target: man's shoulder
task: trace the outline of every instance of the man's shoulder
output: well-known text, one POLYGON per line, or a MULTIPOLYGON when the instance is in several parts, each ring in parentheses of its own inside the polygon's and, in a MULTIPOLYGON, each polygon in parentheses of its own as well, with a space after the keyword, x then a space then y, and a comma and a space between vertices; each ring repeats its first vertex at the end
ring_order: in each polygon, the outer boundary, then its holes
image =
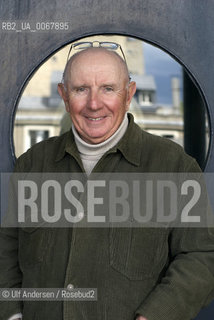
POLYGON ((25 156, 30 154, 34 154, 39 156, 38 152, 45 152, 43 151, 53 152, 57 151, 59 147, 60 146, 64 145, 69 132, 67 132, 62 135, 58 136, 54 136, 42 141, 35 144, 22 155, 21 156, 20 158, 25 157, 25 156))
POLYGON ((154 148, 155 146, 156 150, 165 150, 169 151, 172 150, 175 152, 181 153, 185 153, 185 152, 182 146, 172 140, 171 140, 168 138, 167 138, 150 133, 147 131, 141 129, 143 141, 143 143, 147 144, 147 147, 154 148))
POLYGON ((196 160, 187 154, 182 146, 175 142, 167 138, 155 135, 143 130, 142 130, 141 150, 143 162, 147 161, 152 167, 152 164, 157 171, 159 168, 171 171, 172 170, 184 171, 188 170, 197 171, 199 170, 196 160))
MULTIPOLYGON (((145 149, 148 153, 151 153, 157 155, 158 152, 164 152, 166 156, 171 156, 171 153, 175 153, 177 155, 186 156, 188 157, 184 150, 182 146, 175 142, 167 138, 150 133, 139 126, 136 122, 132 122, 131 131, 132 135, 131 140, 133 139, 137 139, 139 146, 142 150, 144 153, 145 149)), ((134 120, 132 115, 131 117, 132 121, 134 120)), ((131 143, 134 141, 130 141, 131 143)))
POLYGON ((18 158, 16 162, 16 166, 17 170, 26 171, 24 170, 28 171, 34 168, 37 170, 42 169, 44 163, 49 163, 54 162, 60 150, 64 150, 67 139, 70 134, 69 130, 68 132, 67 132, 60 136, 54 136, 35 144, 18 158))

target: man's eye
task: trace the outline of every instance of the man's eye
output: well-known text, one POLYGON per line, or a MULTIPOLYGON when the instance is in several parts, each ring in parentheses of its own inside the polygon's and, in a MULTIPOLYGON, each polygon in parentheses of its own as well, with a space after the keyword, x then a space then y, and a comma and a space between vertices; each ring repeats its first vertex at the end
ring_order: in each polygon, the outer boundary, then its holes
POLYGON ((104 88, 106 92, 112 92, 113 90, 113 88, 109 86, 108 86, 104 88))
POLYGON ((87 92, 87 88, 85 87, 77 87, 72 90, 74 94, 86 94, 87 92))
POLYGON ((82 92, 86 91, 86 88, 84 87, 80 87, 75 90, 79 93, 83 93, 82 92))

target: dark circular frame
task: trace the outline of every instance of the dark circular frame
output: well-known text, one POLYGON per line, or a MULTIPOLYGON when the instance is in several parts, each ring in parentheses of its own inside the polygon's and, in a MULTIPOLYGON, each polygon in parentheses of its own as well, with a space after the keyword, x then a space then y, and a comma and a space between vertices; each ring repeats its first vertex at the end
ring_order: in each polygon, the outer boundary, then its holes
MULTIPOLYGON (((97 0, 63 0, 59 1, 47 0, 24 0, 15 2, 11 0, 6 1, 0 0, 0 21, 64 21, 69 23, 69 30, 61 32, 51 30, 42 32, 12 32, 0 30, 1 51, 0 60, 1 79, 0 94, 0 147, 1 151, 0 162, 0 172, 10 172, 13 168, 15 158, 13 144, 13 129, 15 110, 25 84, 40 65, 57 50, 67 44, 86 36, 101 34, 117 34, 139 38, 152 44, 165 51, 185 67, 195 82, 206 104, 209 117, 210 131, 210 145, 205 170, 205 172, 214 172, 214 103, 213 94, 214 72, 213 62, 214 52, 214 34, 213 30, 214 12, 214 1, 179 0, 119 0, 115 1, 97 0)), ((213 320, 214 304, 199 313, 196 320, 213 320)))
MULTIPOLYGON (((188 70, 188 66, 186 66, 183 62, 179 60, 179 58, 172 53, 169 49, 161 47, 156 43, 152 42, 148 39, 147 39, 129 34, 123 35, 125 34, 113 33, 106 33, 106 34, 95 33, 93 34, 87 34, 83 36, 86 37, 95 36, 116 35, 130 37, 135 38, 141 41, 146 42, 151 45, 154 46, 163 51, 170 56, 174 60, 182 66, 185 70, 195 85, 197 89, 201 96, 204 106, 206 110, 207 114, 209 129, 209 142, 208 149, 206 155, 206 163, 209 156, 211 144, 211 120, 208 105, 206 101, 206 97, 201 89, 199 84, 192 74, 190 70, 188 70)), ((55 48, 55 50, 41 60, 38 65, 34 67, 34 69, 30 71, 23 83, 17 96, 12 113, 13 115, 10 130, 11 134, 10 137, 11 139, 10 144, 12 149, 12 153, 14 161, 16 160, 14 149, 13 132, 14 126, 15 116, 19 103, 19 102, 26 87, 29 82, 41 66, 55 54, 62 49, 73 42, 81 40, 84 37, 80 37, 64 43, 59 47, 55 48)))

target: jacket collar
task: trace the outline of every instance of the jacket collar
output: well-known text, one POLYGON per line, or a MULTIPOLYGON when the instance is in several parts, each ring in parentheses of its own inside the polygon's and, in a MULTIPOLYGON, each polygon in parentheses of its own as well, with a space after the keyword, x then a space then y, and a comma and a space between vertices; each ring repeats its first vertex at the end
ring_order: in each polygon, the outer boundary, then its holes
MULTIPOLYGON (((137 166, 141 165, 140 164, 141 150, 139 150, 139 146, 143 144, 141 143, 142 139, 142 131, 139 126, 134 123, 134 118, 132 114, 128 113, 129 124, 127 129, 124 135, 120 141, 110 150, 106 153, 113 153, 119 150, 127 161, 137 166)), ((56 161, 60 161, 67 153, 74 157, 79 162, 81 162, 79 152, 77 148, 72 130, 68 131, 70 132, 65 133, 61 144, 56 156, 56 161)))
POLYGON ((119 150, 123 155, 126 160, 135 165, 138 166, 140 165, 141 150, 139 150, 139 146, 141 145, 142 135, 142 131, 139 127, 139 126, 135 124, 133 115, 129 113, 128 114, 129 124, 127 130, 122 138, 114 148, 113 147, 114 151, 119 150))

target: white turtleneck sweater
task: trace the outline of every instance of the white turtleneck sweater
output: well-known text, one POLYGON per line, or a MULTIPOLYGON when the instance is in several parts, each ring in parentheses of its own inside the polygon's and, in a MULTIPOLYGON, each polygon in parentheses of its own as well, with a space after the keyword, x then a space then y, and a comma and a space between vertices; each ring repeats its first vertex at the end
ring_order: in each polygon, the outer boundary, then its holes
POLYGON ((85 171, 87 175, 91 175, 90 174, 97 163, 104 153, 115 146, 123 136, 125 133, 128 126, 128 119, 127 112, 121 124, 115 133, 109 138, 103 142, 98 144, 91 144, 87 143, 82 139, 81 138, 77 132, 73 124, 72 125, 72 129, 77 147, 79 151, 80 155, 85 171))

